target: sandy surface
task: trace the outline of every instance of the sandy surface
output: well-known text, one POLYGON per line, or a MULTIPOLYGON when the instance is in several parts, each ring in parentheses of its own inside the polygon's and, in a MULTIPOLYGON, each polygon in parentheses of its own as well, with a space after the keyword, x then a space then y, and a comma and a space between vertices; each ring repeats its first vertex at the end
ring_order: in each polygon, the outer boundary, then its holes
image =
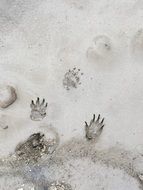
MULTIPOLYGON (((15 0, 0 0, 0 71, 1 75, 0 85, 12 85, 17 90, 17 99, 12 105, 5 109, 0 109, 0 126, 8 125, 8 129, 0 128, 0 152, 1 158, 6 157, 14 153, 16 145, 23 141, 33 133, 41 131, 46 134, 46 127, 51 126, 58 132, 60 139, 60 145, 64 144, 73 137, 77 138, 84 139, 85 135, 84 126, 84 121, 89 122, 92 118, 93 113, 98 114, 105 118, 105 126, 100 138, 96 144, 96 148, 101 151, 103 150, 121 146, 122 148, 140 156, 143 154, 143 140, 142 136, 143 132, 143 119, 142 115, 143 111, 143 87, 142 89, 143 78, 142 74, 143 70, 143 24, 142 20, 143 14, 143 2, 140 0, 115 0, 103 1, 91 0, 15 0), (30 104, 32 99, 35 101, 37 97, 45 98, 48 103, 47 116, 41 121, 32 121, 30 118, 30 104), (63 84, 63 80, 66 72, 75 68, 80 70, 77 74, 80 80, 76 87, 71 87, 67 90, 63 84)), ((89 176, 92 176, 86 185, 77 182, 69 181, 79 189, 85 190, 94 189, 100 190, 107 189, 137 190, 138 186, 132 177, 128 176, 124 177, 123 171, 112 171, 99 164, 95 165, 86 160, 81 163, 79 159, 76 163, 74 160, 74 168, 78 162, 82 172, 78 175, 73 172, 76 177, 80 181, 84 166, 89 176), (87 161, 91 170, 101 170, 99 175, 98 171, 93 175, 93 171, 89 172, 87 161), (99 176, 95 184, 94 182, 97 176, 99 176), (107 179, 102 183, 102 179, 107 179), (121 189, 120 184, 123 185, 121 189)), ((11 188, 2 186, 1 189, 8 190, 11 188)), ((86 181, 86 174, 81 180, 86 181)), ((142 156, 137 163, 140 164, 142 156)), ((7 184, 12 183, 7 180, 7 184)), ((19 187, 14 186, 14 190, 19 187)))

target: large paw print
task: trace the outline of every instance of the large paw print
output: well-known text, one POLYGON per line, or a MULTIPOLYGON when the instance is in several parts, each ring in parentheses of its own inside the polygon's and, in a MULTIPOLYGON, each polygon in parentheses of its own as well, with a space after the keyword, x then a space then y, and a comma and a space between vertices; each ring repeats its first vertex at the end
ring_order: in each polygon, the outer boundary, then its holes
POLYGON ((104 117, 100 122, 100 113, 98 116, 97 120, 95 120, 95 113, 93 116, 93 119, 91 120, 89 126, 86 121, 85 123, 85 127, 86 137, 89 141, 90 140, 94 139, 100 135, 104 126, 103 121, 104 123, 104 117))
POLYGON ((43 133, 39 132, 31 135, 26 141, 21 143, 16 147, 15 151, 17 156, 18 156, 19 160, 22 160, 28 163, 34 161, 34 162, 36 161, 45 154, 52 154, 55 149, 56 149, 57 145, 56 139, 54 136, 52 139, 48 139, 43 133))
POLYGON ((82 73, 80 73, 80 69, 76 69, 76 67, 74 68, 73 69, 68 71, 68 72, 65 73, 63 81, 63 86, 68 90, 70 90, 72 88, 77 88, 77 86, 81 84, 80 80, 80 76, 84 74, 82 73))
POLYGON ((48 104, 49 103, 45 103, 45 99, 43 99, 43 100, 40 104, 40 101, 39 96, 36 101, 36 103, 34 103, 33 99, 30 106, 31 108, 31 113, 30 118, 35 121, 39 121, 43 119, 46 115, 46 111, 48 104))
POLYGON ((28 161, 26 162, 33 160, 33 159, 36 160, 43 155, 41 154, 46 152, 46 142, 44 136, 44 134, 40 133, 34 133, 36 134, 32 134, 26 141, 22 143, 17 146, 15 151, 17 156, 21 159, 26 160, 28 161))

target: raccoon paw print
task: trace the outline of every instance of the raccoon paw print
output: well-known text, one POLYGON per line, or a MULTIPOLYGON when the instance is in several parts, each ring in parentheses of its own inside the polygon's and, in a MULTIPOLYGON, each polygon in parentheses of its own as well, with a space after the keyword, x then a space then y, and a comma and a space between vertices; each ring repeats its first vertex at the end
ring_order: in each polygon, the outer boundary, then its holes
POLYGON ((86 121, 85 123, 85 127, 86 137, 89 141, 90 140, 94 139, 100 135, 104 126, 104 117, 100 122, 100 114, 99 114, 97 119, 95 121, 95 113, 93 116, 93 119, 91 120, 89 126, 86 121))
POLYGON ((45 99, 43 99, 43 100, 40 104, 40 101, 39 96, 36 101, 36 103, 34 103, 33 99, 31 102, 30 108, 31 106, 31 113, 30 118, 35 121, 39 121, 43 119, 46 115, 46 111, 48 104, 49 103, 45 103, 45 99))

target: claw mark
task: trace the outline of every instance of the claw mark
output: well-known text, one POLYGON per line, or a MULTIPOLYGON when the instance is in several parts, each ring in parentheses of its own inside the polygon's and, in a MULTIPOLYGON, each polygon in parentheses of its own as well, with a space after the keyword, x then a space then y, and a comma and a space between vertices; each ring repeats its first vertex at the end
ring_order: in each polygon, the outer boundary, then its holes
POLYGON ((89 126, 85 120, 85 126, 86 138, 89 140, 94 139, 100 135, 104 126, 103 122, 104 124, 104 118, 101 120, 100 116, 100 113, 98 116, 97 120, 95 120, 95 114, 93 115, 93 119, 91 120, 89 126), (100 119, 101 121, 100 123, 100 119))
POLYGON ((31 113, 30 118, 35 121, 39 121, 43 119, 46 115, 46 111, 48 104, 47 102, 45 105, 45 100, 44 98, 40 104, 40 100, 38 96, 35 104, 33 100, 32 100, 30 105, 31 109, 31 113))

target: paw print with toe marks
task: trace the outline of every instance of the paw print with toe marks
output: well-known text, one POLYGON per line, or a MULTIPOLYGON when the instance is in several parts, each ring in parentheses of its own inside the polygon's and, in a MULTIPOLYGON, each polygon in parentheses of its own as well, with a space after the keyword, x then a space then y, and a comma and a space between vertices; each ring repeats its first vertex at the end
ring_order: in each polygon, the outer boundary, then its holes
POLYGON ((94 139, 100 135, 104 126, 104 117, 101 121, 100 115, 101 114, 99 114, 97 119, 95 121, 95 114, 93 115, 93 119, 91 120, 89 126, 85 120, 85 127, 86 137, 89 141, 90 140, 94 139))
POLYGON ((35 121, 39 121, 43 119, 46 115, 46 111, 48 104, 49 103, 45 103, 45 99, 43 99, 43 100, 40 104, 40 101, 39 96, 36 101, 36 102, 35 104, 33 100, 32 100, 30 105, 31 109, 31 113, 30 118, 35 121))
POLYGON ((81 84, 80 79, 81 75, 83 75, 83 73, 80 73, 80 69, 77 69, 75 66, 73 69, 68 71, 69 72, 66 72, 64 76, 63 83, 64 88, 66 88, 66 90, 70 90, 72 88, 77 88, 77 86, 81 84))

